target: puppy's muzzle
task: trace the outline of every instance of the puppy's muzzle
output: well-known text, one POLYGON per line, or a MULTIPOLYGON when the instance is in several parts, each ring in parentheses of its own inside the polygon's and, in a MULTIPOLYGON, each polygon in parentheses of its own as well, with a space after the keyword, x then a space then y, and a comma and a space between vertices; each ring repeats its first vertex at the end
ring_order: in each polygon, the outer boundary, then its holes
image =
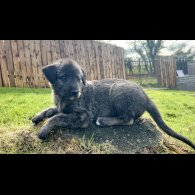
POLYGON ((74 100, 79 98, 81 94, 81 92, 76 90, 72 91, 71 90, 70 96, 70 100, 74 100))

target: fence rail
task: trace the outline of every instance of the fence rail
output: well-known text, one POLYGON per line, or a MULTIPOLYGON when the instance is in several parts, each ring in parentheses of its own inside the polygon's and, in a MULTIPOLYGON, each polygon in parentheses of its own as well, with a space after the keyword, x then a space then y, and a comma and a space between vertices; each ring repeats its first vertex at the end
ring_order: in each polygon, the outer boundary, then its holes
POLYGON ((0 86, 17 87, 48 87, 48 83, 42 73, 41 68, 46 65, 51 63, 56 60, 62 58, 70 57, 77 61, 86 71, 88 80, 95 80, 107 78, 125 78, 124 57, 124 49, 119 47, 95 41, 89 40, 0 40, 0 86))

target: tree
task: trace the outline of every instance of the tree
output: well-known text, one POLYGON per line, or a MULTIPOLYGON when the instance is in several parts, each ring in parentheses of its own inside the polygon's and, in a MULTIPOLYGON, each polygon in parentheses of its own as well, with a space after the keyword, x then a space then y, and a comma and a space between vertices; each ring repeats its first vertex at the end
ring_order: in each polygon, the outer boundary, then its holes
POLYGON ((184 57, 188 59, 188 60, 192 60, 195 55, 195 51, 194 53, 192 47, 188 47, 190 46, 185 42, 180 40, 170 40, 172 41, 166 40, 130 40, 129 43, 129 50, 132 55, 136 53, 143 61, 145 65, 145 69, 150 73, 156 74, 156 68, 155 61, 157 56, 161 54, 165 51, 169 53, 168 55, 174 55, 177 57, 184 57))
POLYGON ((146 70, 150 73, 156 74, 156 68, 155 61, 157 56, 161 50, 162 49, 166 46, 164 46, 164 41, 162 40, 139 40, 137 41, 131 41, 130 40, 129 45, 132 49, 131 51, 136 52, 139 56, 144 62, 146 70))
POLYGON ((183 58, 183 59, 185 58, 187 60, 193 60, 193 59, 195 56, 195 52, 193 47, 189 47, 187 43, 178 43, 176 44, 171 46, 169 49, 172 53, 174 55, 178 58, 183 58))

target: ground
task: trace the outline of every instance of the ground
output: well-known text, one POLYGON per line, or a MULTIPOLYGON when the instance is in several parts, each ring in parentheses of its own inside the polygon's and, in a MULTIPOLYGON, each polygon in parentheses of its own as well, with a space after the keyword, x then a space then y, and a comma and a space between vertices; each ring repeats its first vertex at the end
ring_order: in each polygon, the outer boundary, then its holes
MULTIPOLYGON (((66 129, 58 130, 56 134, 52 135, 48 141, 44 142, 40 141, 37 137, 37 132, 40 126, 34 127, 31 122, 32 117, 38 112, 52 105, 51 101, 50 89, 28 89, 0 88, 0 153, 68 153, 141 153, 192 153, 191 149, 183 143, 176 141, 163 133, 156 126, 148 114, 144 114, 143 119, 131 127, 121 127, 103 128, 91 127, 85 130, 74 130, 66 129)), ((180 133, 195 142, 195 123, 194 119, 195 113, 195 92, 190 92, 167 90, 161 90, 145 89, 146 92, 158 107, 166 123, 176 131, 180 133)))

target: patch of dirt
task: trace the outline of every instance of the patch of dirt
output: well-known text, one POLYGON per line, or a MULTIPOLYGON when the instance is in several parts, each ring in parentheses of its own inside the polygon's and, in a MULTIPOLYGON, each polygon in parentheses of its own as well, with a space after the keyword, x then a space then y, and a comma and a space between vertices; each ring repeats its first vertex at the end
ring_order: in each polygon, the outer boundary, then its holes
POLYGON ((83 130, 77 131, 79 130, 69 130, 64 133, 68 132, 75 136, 81 137, 85 135, 88 140, 92 135, 95 143, 100 144, 107 142, 109 142, 113 149, 111 153, 124 154, 186 154, 190 152, 190 151, 180 146, 179 142, 175 140, 173 141, 166 135, 159 130, 154 124, 151 119, 141 119, 131 126, 121 126, 109 127, 101 128, 96 126, 83 130))

